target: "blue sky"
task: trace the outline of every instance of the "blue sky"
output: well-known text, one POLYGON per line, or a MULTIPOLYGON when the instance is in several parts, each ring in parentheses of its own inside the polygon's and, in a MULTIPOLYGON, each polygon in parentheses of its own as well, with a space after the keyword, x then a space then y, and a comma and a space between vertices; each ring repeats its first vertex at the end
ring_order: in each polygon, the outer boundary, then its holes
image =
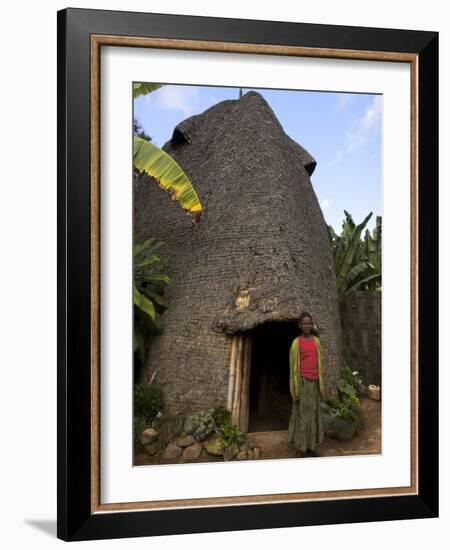
MULTIPOLYGON (((243 94, 252 89, 260 93, 269 104, 288 135, 307 150, 318 162, 311 180, 327 223, 340 233, 345 208, 350 213, 357 224, 370 212, 374 212, 367 226, 371 231, 375 225, 376 216, 381 214, 381 142, 382 100, 381 96, 366 94, 277 90, 243 88, 243 94)), ((198 114, 215 104, 226 99, 238 99, 239 88, 166 85, 154 92, 136 99, 134 103, 134 115, 152 138, 153 144, 161 146, 171 138, 173 129, 179 122, 192 115, 198 114)))

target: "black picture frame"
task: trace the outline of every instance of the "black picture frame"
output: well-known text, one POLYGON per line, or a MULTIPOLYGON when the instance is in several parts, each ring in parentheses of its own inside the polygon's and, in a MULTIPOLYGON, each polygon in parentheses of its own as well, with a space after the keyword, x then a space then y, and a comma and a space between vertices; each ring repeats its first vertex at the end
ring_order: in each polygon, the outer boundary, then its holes
POLYGON ((57 537, 67 541, 256 529, 438 517, 438 32, 357 27, 96 10, 70 8, 58 12, 58 381, 58 470, 57 537), (292 502, 106 512, 93 512, 92 487, 96 481, 92 461, 92 359, 94 350, 92 338, 92 313, 91 186, 92 176, 91 155, 91 39, 93 35, 189 40, 326 49, 347 52, 391 52, 414 55, 417 63, 417 184, 418 291, 417 295, 418 365, 426 365, 426 369, 418 368, 418 491, 415 495, 292 502))

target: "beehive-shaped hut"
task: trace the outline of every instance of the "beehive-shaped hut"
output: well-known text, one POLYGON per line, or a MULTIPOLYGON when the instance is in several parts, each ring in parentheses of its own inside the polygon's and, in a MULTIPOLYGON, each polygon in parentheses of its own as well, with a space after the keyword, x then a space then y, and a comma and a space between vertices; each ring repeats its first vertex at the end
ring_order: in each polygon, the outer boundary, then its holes
POLYGON ((201 222, 197 224, 149 177, 140 178, 134 192, 134 232, 139 241, 154 236, 166 242, 165 253, 171 282, 165 294, 168 307, 162 317, 162 331, 153 340, 142 379, 153 380, 162 386, 166 408, 170 412, 197 412, 223 403, 233 411, 233 419, 245 432, 287 428, 291 404, 289 392, 289 347, 298 332, 297 321, 303 310, 310 311, 319 329, 325 356, 325 388, 329 395, 335 393, 336 374, 341 362, 341 338, 334 266, 325 220, 310 180, 316 163, 309 153, 287 136, 272 110, 260 93, 249 92, 237 100, 222 101, 199 115, 188 118, 175 128, 171 140, 163 147, 183 168, 193 183, 203 207, 201 222))

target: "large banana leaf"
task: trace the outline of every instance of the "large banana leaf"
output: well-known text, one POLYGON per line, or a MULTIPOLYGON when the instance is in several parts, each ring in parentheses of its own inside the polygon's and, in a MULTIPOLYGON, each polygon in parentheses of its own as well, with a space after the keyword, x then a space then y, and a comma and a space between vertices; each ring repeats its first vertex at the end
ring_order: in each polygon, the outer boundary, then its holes
POLYGON ((135 263, 135 269, 142 269, 146 268, 155 263, 160 261, 159 257, 155 255, 151 255, 153 256, 148 256, 146 259, 141 262, 135 263))
POLYGON ((147 282, 162 281, 166 283, 170 283, 170 277, 164 274, 151 274, 147 275, 145 273, 142 277, 142 281, 147 282))
POLYGON ((162 246, 166 244, 164 241, 156 241, 156 237, 152 237, 140 244, 135 244, 133 248, 133 253, 135 257, 135 262, 137 257, 137 256, 145 252, 146 254, 153 253, 157 250, 162 246))
POLYGON ((351 236, 351 240, 343 256, 341 264, 338 268, 337 275, 337 285, 339 294, 343 289, 345 283, 345 279, 348 272, 351 268, 353 263, 355 251, 357 250, 360 240, 360 236, 363 229, 372 215, 371 211, 368 216, 364 219, 362 223, 353 228, 351 236))
POLYGON ((194 221, 198 222, 201 215, 202 207, 194 188, 188 177, 174 159, 162 150, 141 138, 134 136, 134 165, 137 170, 144 172, 158 181, 160 186, 168 191, 173 200, 177 200, 186 211, 194 215, 194 221))
POLYGON ((140 96, 145 95, 161 87, 163 85, 161 84, 137 82, 133 84, 133 99, 135 99, 140 96))
POLYGON ((373 237, 367 229, 366 232, 365 239, 366 253, 370 262, 376 266, 377 270, 381 272, 381 234, 382 230, 381 225, 381 217, 377 216, 376 222, 376 226, 373 231, 373 237))
POLYGON ((375 273, 376 270, 374 265, 370 263, 366 262, 360 262, 351 268, 347 274, 346 279, 346 286, 353 284, 357 281, 357 279, 361 280, 367 275, 375 273))
POLYGON ((162 306, 167 307, 167 304, 163 297, 157 292, 148 288, 144 288, 141 292, 156 303, 162 306))
MULTIPOLYGON (((345 291, 346 294, 353 291, 357 289, 361 284, 371 282, 371 281, 376 282, 381 282, 381 273, 376 272, 372 274, 361 280, 359 280, 353 285, 347 289, 345 291)), ((381 290, 381 288, 376 286, 375 290, 381 290)))
POLYGON ((149 299, 138 290, 136 286, 134 286, 134 303, 138 308, 149 316, 154 323, 156 318, 156 313, 154 305, 149 299))

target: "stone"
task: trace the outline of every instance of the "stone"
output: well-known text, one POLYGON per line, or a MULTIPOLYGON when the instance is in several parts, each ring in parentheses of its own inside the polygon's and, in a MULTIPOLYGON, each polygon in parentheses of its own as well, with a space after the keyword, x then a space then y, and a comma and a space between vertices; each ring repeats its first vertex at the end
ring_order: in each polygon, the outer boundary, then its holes
POLYGON ((194 442, 193 444, 184 448, 182 456, 184 460, 189 462, 190 461, 196 460, 200 455, 202 451, 202 447, 201 443, 197 442, 194 442))
POLYGON ((236 460, 246 460, 247 458, 247 452, 245 450, 241 450, 237 455, 236 458, 236 460))
POLYGON ((223 448, 223 441, 221 437, 217 435, 214 435, 205 440, 204 445, 205 450, 209 453, 213 455, 219 456, 222 455, 224 449, 223 448))
POLYGON ((261 449, 259 448, 255 448, 254 447, 253 452, 254 459, 258 459, 259 458, 261 453, 261 449))
POLYGON ((231 446, 224 450, 223 455, 224 460, 227 461, 234 459, 237 455, 239 451, 239 449, 235 446, 231 446))
POLYGON ((147 428, 142 432, 141 437, 141 443, 144 445, 150 444, 156 440, 158 436, 158 432, 153 428, 147 428))
POLYGON ((195 443, 195 438, 191 435, 188 435, 179 437, 175 440, 175 444, 179 446, 180 447, 188 447, 194 443, 195 443))
POLYGON ((182 453, 182 448, 178 446, 173 443, 169 443, 166 448, 164 454, 165 458, 168 459, 172 459, 180 457, 182 453))
POLYGON ((152 442, 152 443, 144 445, 144 449, 146 454, 150 456, 151 456, 155 455, 158 451, 159 449, 159 445, 157 441, 152 442))

